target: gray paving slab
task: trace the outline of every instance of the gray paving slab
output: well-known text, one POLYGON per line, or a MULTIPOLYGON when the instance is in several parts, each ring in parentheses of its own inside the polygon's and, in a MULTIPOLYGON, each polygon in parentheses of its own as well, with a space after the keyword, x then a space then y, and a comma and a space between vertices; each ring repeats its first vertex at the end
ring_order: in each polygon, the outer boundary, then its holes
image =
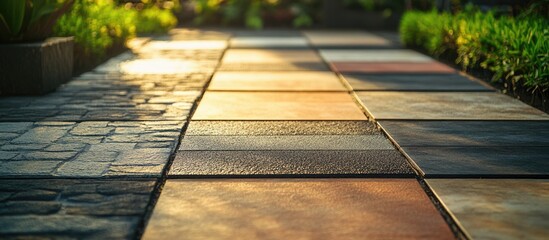
POLYGON ((413 173, 405 159, 397 150, 370 150, 366 151, 179 151, 169 172, 170 177, 186 176, 295 176, 336 176, 353 175, 376 176, 412 177, 413 173))
POLYGON ((49 179, 5 180, 0 180, 0 236, 7 239, 39 239, 43 238, 62 239, 131 239, 137 237, 137 229, 147 209, 156 180, 113 180, 109 181, 101 180, 49 179))
POLYGON ((191 121, 185 133, 186 136, 202 135, 203 136, 228 135, 265 135, 269 136, 278 135, 358 135, 379 134, 379 132, 374 124, 368 121, 191 121))
POLYGON ((493 146, 517 146, 531 147, 536 146, 549 146, 549 121, 382 121, 378 122, 382 127, 400 146, 468 146, 472 147, 493 146))
POLYGON ((0 122, 0 175, 4 178, 53 177, 87 177, 94 178, 110 176, 159 177, 171 154, 174 150, 184 123, 180 121, 135 121, 127 122, 91 121, 89 122, 54 122, 8 123, 0 122))
POLYGON ((523 176, 534 177, 545 177, 549 176, 549 147, 440 147, 403 147, 403 149, 425 174, 427 178, 444 177, 476 177, 483 176, 487 177, 491 176, 498 177, 504 176, 511 177, 523 176))
POLYGON ((297 135, 289 136, 187 136, 181 141, 180 150, 209 150, 213 151, 218 150, 376 150, 387 150, 394 149, 393 145, 382 135, 341 135, 309 135, 301 136, 297 135))
POLYGON ((367 32, 361 31, 342 31, 314 30, 312 31, 304 31, 304 35, 308 38, 311 44, 315 47, 320 48, 338 49, 345 48, 343 49, 354 48, 381 48, 394 47, 394 44, 389 40, 378 35, 367 32))
POLYGON ((387 62, 397 62, 401 63, 410 62, 415 62, 419 63, 436 61, 433 58, 415 51, 407 49, 350 49, 346 50, 336 49, 320 49, 319 53, 326 62, 345 62, 349 63, 356 62, 366 63, 387 62))
POLYGON ((490 92, 378 92, 356 92, 361 101, 373 118, 380 120, 399 120, 403 119, 412 120, 549 120, 549 115, 522 102, 500 93, 490 92))
POLYGON ((203 179, 173 180, 169 179, 165 186, 146 229, 143 239, 178 239, 182 237, 192 239, 439 239, 455 239, 448 226, 415 179, 221 179, 207 180, 203 179))
POLYGON ((549 234, 549 222, 545 220, 549 218, 549 180, 543 179, 430 179, 426 181, 437 196, 457 220, 467 234, 473 239, 546 239, 549 234))
POLYGON ((487 87, 464 76, 457 74, 373 74, 342 74, 345 80, 352 86, 353 90, 360 91, 432 91, 495 91, 487 87))

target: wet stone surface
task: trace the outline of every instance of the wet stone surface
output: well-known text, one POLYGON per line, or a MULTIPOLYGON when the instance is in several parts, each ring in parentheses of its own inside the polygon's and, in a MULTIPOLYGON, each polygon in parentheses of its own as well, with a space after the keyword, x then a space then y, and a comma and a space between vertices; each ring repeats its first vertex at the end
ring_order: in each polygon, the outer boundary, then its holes
POLYGON ((36 179, 32 180, 15 180, 1 179, 0 184, 0 234, 2 238, 15 239, 51 238, 58 239, 81 239, 85 238, 104 239, 131 239, 136 237, 136 229, 143 217, 156 181, 152 180, 113 180, 109 181, 103 180, 36 179))
POLYGON ((136 176, 159 176, 177 142, 183 125, 182 121, 163 121, 119 122, 93 121, 91 122, 0 122, 0 172, 3 177, 19 177, 42 176, 94 177, 127 175, 136 176))

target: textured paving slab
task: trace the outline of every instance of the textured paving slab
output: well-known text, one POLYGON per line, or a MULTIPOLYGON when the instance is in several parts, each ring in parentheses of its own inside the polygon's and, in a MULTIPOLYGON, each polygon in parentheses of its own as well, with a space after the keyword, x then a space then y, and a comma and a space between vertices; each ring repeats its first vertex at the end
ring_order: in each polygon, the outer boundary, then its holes
POLYGON ((136 237, 138 225, 142 221, 155 184, 155 180, 135 180, 131 181, 123 180, 110 181, 88 180, 72 180, 36 179, 34 180, 0 180, 0 235, 6 239, 41 239, 46 238, 61 239, 132 239, 136 237))
POLYGON ((473 148, 467 147, 403 147, 404 150, 422 170, 427 177, 451 177, 455 176, 460 177, 502 176, 517 177, 515 176, 544 177, 549 176, 549 147, 477 147, 473 148))
POLYGON ((262 29, 261 31, 246 29, 228 29, 227 31, 225 27, 222 31, 226 31, 232 35, 234 39, 234 37, 303 37, 301 31, 297 30, 289 29, 262 29))
POLYGON ((268 136, 281 135, 368 135, 380 133, 374 124, 368 121, 191 121, 185 133, 186 136, 210 136, 223 135, 227 136, 234 135, 247 135, 251 136, 264 135, 268 136))
POLYGON ((278 93, 264 92, 258 93, 236 92, 206 92, 198 108, 193 116, 193 120, 365 120, 366 118, 360 109, 353 101, 349 94, 345 93, 278 93))
POLYGON ((484 179, 432 179, 426 181, 438 197, 450 211, 468 234, 474 239, 546 239, 549 234, 549 207, 549 180, 501 179, 494 180, 484 179))
POLYGON ((168 180, 144 235, 144 239, 177 238, 183 236, 192 239, 210 238, 221 239, 243 238, 248 239, 387 239, 453 239, 452 233, 415 180, 392 180, 388 179, 372 180, 339 179, 327 180, 301 180, 285 179, 283 180, 168 180))
POLYGON ((376 91, 380 90, 391 91, 494 91, 479 83, 458 74, 375 74, 343 74, 344 79, 352 86, 353 90, 359 91, 364 90, 372 90, 376 91))
POLYGON ((549 120, 549 115, 546 114, 516 99, 512 98, 500 93, 482 92, 439 92, 435 93, 431 92, 356 92, 359 98, 375 119, 401 119, 424 120, 549 120))
POLYGON ((272 37, 242 36, 232 37, 230 44, 231 48, 307 48, 308 44, 307 39, 303 37, 272 37))
POLYGON ((384 150, 350 151, 345 151, 179 151, 169 172, 169 176, 275 176, 279 175, 286 176, 317 176, 354 175, 396 177, 410 177, 414 174, 403 156, 397 150, 384 150))
POLYGON ((412 50, 402 49, 388 49, 384 50, 380 49, 370 50, 354 49, 344 50, 322 49, 319 52, 321 56, 325 61, 330 62, 403 62, 401 63, 410 62, 415 62, 420 63, 431 62, 435 61, 432 58, 412 50))
POLYGON ((398 63, 394 62, 388 63, 379 63, 371 62, 367 63, 363 62, 333 62, 329 65, 333 71, 344 73, 362 73, 375 74, 379 73, 396 74, 406 73, 409 74, 442 74, 457 73, 456 70, 444 64, 437 62, 418 63, 410 62, 404 62, 398 63))
POLYGON ((251 64, 264 63, 270 64, 277 63, 282 63, 282 64, 290 62, 293 63, 306 62, 313 62, 320 63, 323 61, 320 57, 315 51, 311 50, 272 50, 250 49, 230 49, 226 51, 222 60, 222 63, 253 63, 251 64))
POLYGON ((351 31, 304 31, 304 34, 309 40, 312 45, 319 48, 342 48, 365 47, 389 47, 393 44, 388 40, 377 35, 365 32, 351 31))
POLYGON ((156 36, 155 39, 164 40, 168 41, 169 40, 177 41, 184 40, 227 40, 230 38, 231 34, 222 31, 216 30, 205 30, 195 29, 181 28, 177 28, 169 31, 169 35, 160 36, 156 36))
POLYGON ((526 147, 545 146, 549 146, 549 121, 379 121, 379 123, 400 146, 469 146, 473 147, 480 146, 522 146, 526 147))
POLYGON ((393 145, 382 135, 322 135, 316 136, 312 135, 274 136, 186 136, 183 140, 180 146, 180 150, 359 150, 382 149, 389 150, 394 149, 393 145))
POLYGON ((347 91, 337 76, 331 72, 302 71, 298 72, 217 72, 214 76, 207 90, 234 91, 320 91, 347 91))
POLYGON ((183 125, 182 121, 108 122, 71 122, 14 122, 0 123, 0 176, 5 177, 85 177, 128 176, 159 177, 177 143, 183 125))
POLYGON ((251 71, 255 72, 260 71, 270 71, 268 72, 277 71, 331 71, 326 64, 322 62, 290 62, 268 63, 255 63, 247 62, 245 63, 222 63, 220 67, 219 66, 219 71, 237 71, 241 72, 246 71, 251 71))

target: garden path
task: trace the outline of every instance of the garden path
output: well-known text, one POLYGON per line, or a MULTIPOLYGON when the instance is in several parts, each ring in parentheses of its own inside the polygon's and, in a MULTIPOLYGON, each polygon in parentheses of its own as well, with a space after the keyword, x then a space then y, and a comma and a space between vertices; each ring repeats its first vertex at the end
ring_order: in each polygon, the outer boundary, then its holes
POLYGON ((543 238, 548 234, 549 172, 549 116, 519 101, 501 94, 485 84, 427 56, 401 47, 390 33, 375 34, 359 31, 218 31, 175 29, 168 36, 157 37, 76 78, 54 93, 41 97, 13 97, 0 99, 0 234, 9 237, 137 238, 144 232, 143 239, 326 238, 410 238, 433 239, 472 238, 543 238))

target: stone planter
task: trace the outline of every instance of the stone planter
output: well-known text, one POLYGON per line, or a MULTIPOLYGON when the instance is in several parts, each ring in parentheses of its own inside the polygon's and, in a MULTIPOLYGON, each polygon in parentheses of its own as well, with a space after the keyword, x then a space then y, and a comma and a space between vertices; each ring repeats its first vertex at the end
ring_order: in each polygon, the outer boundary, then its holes
POLYGON ((369 30, 396 30, 401 16, 395 13, 388 18, 383 16, 381 12, 367 12, 361 9, 347 9, 344 5, 343 1, 337 0, 323 0, 323 13, 322 26, 328 28, 361 28, 369 30))
POLYGON ((63 38, 48 38, 42 42, 9 44, 0 44, 0 95, 4 96, 9 95, 38 95, 47 93, 53 91, 60 85, 69 81, 72 77, 73 63, 73 37, 65 37, 63 38))

